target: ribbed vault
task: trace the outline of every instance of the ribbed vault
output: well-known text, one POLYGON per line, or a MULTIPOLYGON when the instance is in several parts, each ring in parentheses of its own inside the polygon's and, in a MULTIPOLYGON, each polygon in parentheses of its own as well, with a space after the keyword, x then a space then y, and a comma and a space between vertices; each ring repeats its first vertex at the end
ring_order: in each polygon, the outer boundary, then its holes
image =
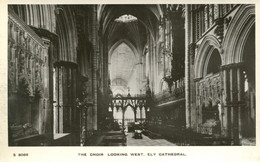
POLYGON ((161 13, 160 9, 161 8, 156 5, 101 5, 99 8, 98 12, 98 16, 100 27, 100 29, 104 35, 105 32, 109 32, 108 29, 109 25, 114 22, 114 20, 122 15, 123 15, 127 14, 132 15, 138 18, 140 22, 142 22, 147 28, 152 35, 155 36, 155 25, 159 19, 161 13))
POLYGON ((146 29, 144 25, 139 21, 137 20, 138 21, 128 22, 129 23, 118 22, 114 21, 110 26, 109 28, 108 41, 109 39, 108 45, 108 49, 109 49, 115 44, 121 40, 127 40, 135 47, 139 54, 140 53, 141 53, 146 43, 146 29))

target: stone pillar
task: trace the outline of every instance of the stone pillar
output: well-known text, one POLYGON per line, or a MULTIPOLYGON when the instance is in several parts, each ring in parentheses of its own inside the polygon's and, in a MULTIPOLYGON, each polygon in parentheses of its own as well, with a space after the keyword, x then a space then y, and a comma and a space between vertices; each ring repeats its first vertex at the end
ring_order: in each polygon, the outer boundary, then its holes
POLYGON ((232 140, 234 137, 234 133, 233 129, 234 130, 233 126, 234 122, 234 108, 232 104, 233 102, 234 97, 233 96, 233 87, 234 89, 233 82, 233 69, 228 70, 230 71, 229 74, 229 80, 230 84, 229 88, 230 94, 229 92, 230 98, 230 106, 229 104, 230 108, 230 119, 231 123, 229 124, 231 124, 230 129, 230 133, 232 140))
POLYGON ((54 81, 53 79, 54 88, 53 86, 54 90, 53 88, 54 95, 53 93, 54 106, 53 104, 54 110, 54 120, 53 118, 54 122, 53 120, 54 124, 54 133, 58 133, 59 131, 59 122, 58 124, 59 118, 58 120, 59 116, 59 93, 56 92, 59 92, 59 68, 56 67, 54 73, 54 81))
POLYGON ((242 97, 244 89, 243 84, 244 81, 242 72, 241 67, 238 67, 237 70, 237 78, 238 84, 237 84, 238 100, 238 123, 239 135, 239 139, 243 138, 242 137, 242 115, 243 117, 242 111, 243 107, 242 106, 242 97))
POLYGON ((226 79, 225 81, 227 85, 226 86, 227 89, 225 90, 227 95, 226 100, 227 106, 226 104, 227 113, 227 117, 226 115, 227 121, 227 136, 230 138, 232 138, 232 130, 231 132, 232 126, 231 106, 230 108, 231 101, 231 97, 230 92, 231 94, 230 87, 231 86, 230 79, 233 77, 230 77, 230 69, 227 69, 226 72, 226 79))
POLYGON ((189 51, 188 53, 190 38, 191 32, 191 28, 190 9, 190 5, 186 4, 185 7, 185 95, 186 117, 186 128, 190 128, 191 126, 191 119, 190 108, 191 110, 190 103, 190 60, 189 51))
POLYGON ((239 138, 238 121, 238 90, 237 86, 238 88, 237 72, 237 67, 235 67, 231 69, 232 71, 233 80, 232 84, 233 82, 232 89, 232 98, 233 102, 232 105, 234 105, 230 108, 233 108, 233 131, 232 135, 233 133, 234 144, 237 145, 239 144, 239 138))
POLYGON ((224 127, 225 131, 221 131, 225 133, 223 134, 221 134, 227 137, 231 134, 228 131, 230 127, 229 117, 230 115, 229 107, 226 106, 230 103, 229 102, 228 88, 229 83, 228 85, 228 73, 227 69, 224 69, 223 72, 223 88, 224 92, 223 97, 223 104, 222 106, 224 107, 224 111, 223 122, 222 120, 223 124, 222 123, 223 127, 221 128, 222 130, 224 127))
POLYGON ((97 59, 99 55, 99 42, 97 38, 98 28, 98 23, 96 15, 97 15, 97 10, 96 6, 93 6, 92 21, 92 33, 93 51, 94 52, 93 59, 93 81, 94 103, 92 112, 93 129, 96 130, 97 130, 97 99, 98 101, 97 94, 97 81, 98 83, 97 76, 97 59))
MULTIPOLYGON (((153 71, 154 75, 154 91, 155 93, 159 92, 159 86, 158 82, 159 84, 158 69, 158 61, 156 51, 156 42, 154 42, 153 45, 153 57, 154 55, 153 59, 154 73, 153 71)), ((156 39, 155 37, 154 39, 156 39)))
POLYGON ((140 60, 139 64, 138 62, 135 67, 137 73, 136 77, 137 75, 136 79, 137 83, 137 92, 136 92, 137 94, 139 90, 140 91, 142 87, 141 85, 142 81, 142 75, 141 77, 142 71, 142 64, 140 60))
POLYGON ((235 64, 225 65, 223 71, 224 75, 224 96, 226 96, 226 100, 224 100, 225 105, 226 109, 225 111, 226 115, 225 120, 226 118, 227 133, 227 137, 233 139, 234 145, 239 145, 240 143, 239 138, 241 138, 242 134, 242 116, 241 112, 242 106, 243 84, 243 80, 241 68, 242 63, 233 63, 235 64))

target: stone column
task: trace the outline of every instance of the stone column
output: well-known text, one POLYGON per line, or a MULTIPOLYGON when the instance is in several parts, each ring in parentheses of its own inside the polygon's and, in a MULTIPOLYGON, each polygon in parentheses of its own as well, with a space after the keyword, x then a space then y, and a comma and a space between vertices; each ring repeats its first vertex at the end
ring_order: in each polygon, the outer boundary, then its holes
POLYGON ((58 124, 59 118, 58 120, 59 116, 59 93, 56 92, 59 92, 59 76, 58 78, 59 74, 59 69, 57 66, 55 69, 54 75, 54 79, 53 83, 54 85, 53 89, 54 87, 53 92, 54 92, 53 94, 54 106, 53 104, 54 108, 54 120, 53 118, 54 122, 53 120, 54 124, 54 133, 58 133, 59 131, 59 122, 58 124))
POLYGON ((142 71, 142 65, 141 60, 140 62, 136 64, 135 68, 137 73, 136 82, 137 80, 137 94, 138 92, 139 91, 140 91, 142 87, 141 88, 142 79, 142 75, 141 77, 142 71))
POLYGON ((224 87, 226 99, 225 103, 226 103, 225 107, 227 107, 226 113, 227 127, 227 136, 233 139, 234 145, 239 145, 240 143, 239 139, 241 136, 241 129, 242 125, 241 116, 241 105, 243 89, 241 67, 240 68, 241 63, 233 63, 235 64, 226 65, 224 71, 224 79, 225 77, 224 87))
POLYGON ((229 80, 230 84, 229 88, 230 94, 229 92, 230 98, 230 106, 229 104, 230 108, 230 122, 231 120, 230 127, 230 133, 232 140, 234 137, 234 133, 233 129, 234 130, 233 126, 234 122, 233 124, 234 120, 234 115, 233 117, 234 113, 234 108, 232 104, 233 102, 234 97, 233 96, 233 86, 234 88, 233 83, 233 69, 228 70, 230 71, 229 76, 229 80))
POLYGON ((97 130, 97 99, 97 81, 98 83, 97 76, 97 59, 99 55, 99 42, 97 38, 98 28, 98 23, 96 15, 97 15, 97 10, 96 6, 93 6, 92 21, 92 33, 93 51, 94 52, 93 59, 93 82, 94 102, 92 114, 93 122, 93 129, 96 130, 97 130))
POLYGON ((237 78, 238 84, 237 84, 238 100, 238 105, 239 103, 238 110, 238 123, 239 135, 239 139, 243 138, 242 137, 242 114, 243 116, 242 111, 243 107, 242 106, 242 101, 243 103, 242 99, 243 91, 244 91, 243 84, 244 80, 243 82, 243 76, 242 72, 241 67, 238 67, 237 70, 237 78))
MULTIPOLYGON (((154 42, 153 45, 153 54, 154 58, 153 56, 154 61, 153 59, 154 71, 154 91, 155 93, 159 92, 159 83, 158 85, 159 81, 158 78, 159 80, 158 73, 158 61, 156 51, 156 42, 154 42)), ((154 39, 156 39, 155 37, 154 39)))
POLYGON ((229 78, 228 75, 228 71, 229 70, 225 69, 223 71, 223 88, 224 92, 223 97, 223 105, 221 106, 224 106, 224 111, 223 122, 222 120, 223 124, 222 123, 223 127, 221 128, 222 130, 224 126, 225 131, 223 131, 226 137, 227 137, 231 134, 228 131, 230 127, 230 125, 229 118, 228 118, 230 115, 229 107, 226 106, 229 104, 229 100, 228 89, 229 89, 228 84, 229 86, 228 81, 229 81, 228 78, 229 78))
POLYGON ((237 71, 237 67, 233 67, 235 68, 232 68, 233 83, 232 88, 233 91, 231 92, 233 93, 232 96, 233 104, 232 102, 233 107, 232 105, 233 111, 233 134, 234 144, 237 145, 239 144, 239 137, 238 120, 238 88, 237 71))
POLYGON ((188 52, 190 40, 191 30, 191 26, 190 9, 190 5, 186 4, 185 7, 185 95, 186 117, 186 128, 190 128, 191 126, 191 119, 190 108, 191 110, 190 103, 190 61, 189 52, 188 52))

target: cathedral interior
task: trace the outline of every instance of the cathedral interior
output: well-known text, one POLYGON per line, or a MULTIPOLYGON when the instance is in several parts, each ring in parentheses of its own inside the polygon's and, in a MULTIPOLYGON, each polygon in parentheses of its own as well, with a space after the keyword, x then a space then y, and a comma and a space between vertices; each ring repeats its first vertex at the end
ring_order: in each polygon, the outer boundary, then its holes
MULTIPOLYGON (((143 139, 150 145, 156 139, 166 140, 169 145, 183 146, 188 145, 200 146, 205 145, 255 145, 256 129, 255 72, 255 4, 190 4, 108 5, 63 5, 8 5, 8 136, 9 146, 127 146, 134 143, 142 145, 143 139), (135 139, 131 137, 139 134, 142 139, 135 139)), ((164 144, 159 142, 154 145, 164 144)))

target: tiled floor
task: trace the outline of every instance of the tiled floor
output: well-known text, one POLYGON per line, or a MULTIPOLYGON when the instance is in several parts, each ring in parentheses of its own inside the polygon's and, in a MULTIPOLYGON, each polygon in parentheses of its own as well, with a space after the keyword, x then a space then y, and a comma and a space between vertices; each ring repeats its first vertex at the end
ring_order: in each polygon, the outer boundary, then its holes
POLYGON ((164 139, 151 139, 148 137, 144 135, 141 136, 144 138, 140 139, 136 139, 132 138, 132 133, 128 133, 127 138, 127 146, 176 146, 176 145, 164 139))

